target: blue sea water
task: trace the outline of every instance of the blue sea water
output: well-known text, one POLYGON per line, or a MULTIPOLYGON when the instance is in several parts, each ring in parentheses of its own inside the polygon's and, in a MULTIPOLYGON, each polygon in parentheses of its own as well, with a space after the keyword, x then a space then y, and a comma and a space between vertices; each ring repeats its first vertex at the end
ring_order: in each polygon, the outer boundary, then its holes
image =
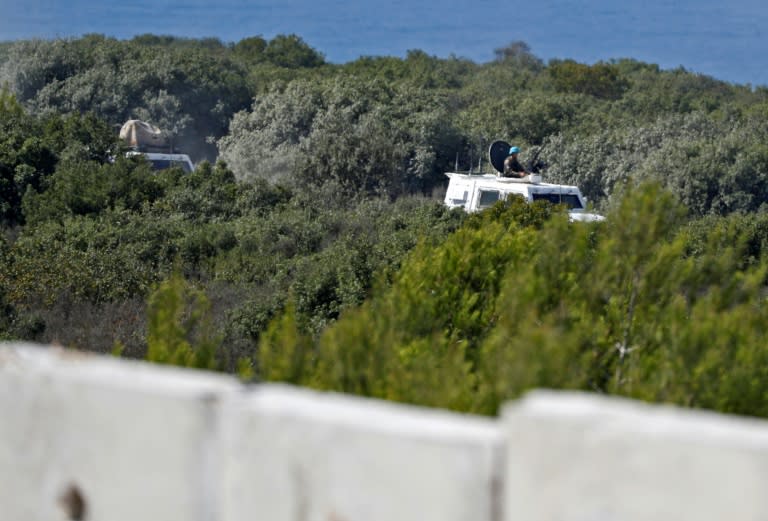
POLYGON ((214 37, 230 43, 256 34, 268 39, 280 34, 296 34, 333 63, 344 63, 365 56, 404 56, 408 50, 418 49, 439 57, 457 56, 481 63, 493 60, 495 49, 518 40, 526 41, 535 55, 546 61, 553 58, 573 59, 585 63, 629 57, 668 69, 679 67, 739 84, 768 86, 768 0, 627 0, 509 0, 505 2, 444 0, 254 0, 123 0, 119 2, 92 0, 0 0, 0 41, 33 38, 77 37, 92 32, 124 39, 147 33, 195 38, 214 37))

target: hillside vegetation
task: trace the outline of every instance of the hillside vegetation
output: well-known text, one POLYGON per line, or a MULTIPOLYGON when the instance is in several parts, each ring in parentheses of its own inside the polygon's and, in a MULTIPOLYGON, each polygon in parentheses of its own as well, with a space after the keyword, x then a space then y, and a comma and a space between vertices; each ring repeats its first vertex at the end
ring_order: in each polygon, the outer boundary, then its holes
POLYGON ((145 35, 125 41, 92 34, 78 39, 16 41, 0 47, 0 338, 30 340, 169 363, 235 372, 252 381, 273 380, 493 415, 501 402, 534 387, 580 389, 768 417, 766 285, 768 218, 768 91, 627 59, 588 65, 566 59, 541 62, 523 42, 512 42, 487 63, 435 58, 415 49, 403 57, 363 57, 343 65, 330 64, 298 36, 254 37, 235 43, 145 35), (579 185, 606 222, 570 224, 562 208, 509 201, 472 217, 442 206, 446 170, 477 168, 497 138, 521 146, 524 160, 536 155, 547 164, 546 180, 579 185), (116 130, 132 117, 155 123, 198 164, 191 175, 175 169, 155 172, 139 158, 125 158, 116 130))

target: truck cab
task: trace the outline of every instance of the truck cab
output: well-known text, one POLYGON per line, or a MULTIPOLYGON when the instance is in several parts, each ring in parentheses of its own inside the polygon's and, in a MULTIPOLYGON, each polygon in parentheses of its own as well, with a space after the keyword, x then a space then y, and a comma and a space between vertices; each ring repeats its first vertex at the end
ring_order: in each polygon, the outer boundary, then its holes
MULTIPOLYGON (((600 215, 586 212, 586 200, 577 186, 543 183, 539 167, 526 169, 530 173, 521 178, 505 177, 500 174, 504 169, 504 160, 510 151, 510 145, 503 141, 496 141, 491 144, 489 151, 489 159, 496 173, 446 172, 449 182, 444 201, 449 208, 461 207, 467 212, 476 212, 492 206, 499 200, 505 200, 513 196, 520 196, 529 203, 539 200, 545 200, 554 204, 562 204, 567 205, 570 221, 601 221, 605 218, 600 215)), ((545 168, 544 162, 540 168, 545 168)))
POLYGON ((143 157, 149 162, 153 170, 161 170, 177 166, 181 167, 185 173, 189 173, 194 170, 194 166, 188 155, 184 154, 159 153, 153 152, 127 151, 125 157, 134 157, 138 156, 143 157))
POLYGON ((445 174, 450 179, 444 202, 450 208, 462 207, 466 212, 476 212, 490 207, 498 201, 507 199, 512 196, 520 196, 529 203, 539 200, 545 200, 555 204, 564 204, 568 207, 568 211, 571 221, 596 221, 603 220, 602 216, 586 212, 586 201, 577 186, 543 183, 540 175, 531 174, 521 178, 507 178, 492 174, 475 174, 451 172, 445 174))
POLYGON ((120 137, 131 150, 125 153, 126 157, 142 157, 148 161, 154 170, 161 170, 177 166, 181 167, 184 172, 188 173, 194 171, 194 166, 189 156, 175 151, 167 136, 158 128, 142 120, 130 119, 120 129, 120 137))

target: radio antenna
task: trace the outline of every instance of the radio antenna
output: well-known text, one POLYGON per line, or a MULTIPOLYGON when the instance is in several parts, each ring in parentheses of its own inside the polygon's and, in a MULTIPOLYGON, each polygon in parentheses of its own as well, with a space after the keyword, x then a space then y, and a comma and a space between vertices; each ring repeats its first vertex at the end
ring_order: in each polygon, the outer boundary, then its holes
POLYGON ((482 154, 483 146, 483 138, 482 140, 481 138, 480 143, 478 158, 478 174, 483 174, 482 167, 482 162, 483 152, 482 154))

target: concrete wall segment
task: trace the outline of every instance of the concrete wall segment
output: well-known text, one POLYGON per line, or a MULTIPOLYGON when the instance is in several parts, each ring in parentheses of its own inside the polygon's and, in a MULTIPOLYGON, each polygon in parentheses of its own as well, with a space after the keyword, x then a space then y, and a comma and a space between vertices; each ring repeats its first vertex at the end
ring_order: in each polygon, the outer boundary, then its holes
POLYGON ((233 377, 25 344, 0 344, 0 520, 45 521, 67 519, 57 500, 74 486, 87 505, 86 521, 151 519, 195 521, 235 521, 259 519, 300 521, 451 520, 500 521, 501 435, 496 420, 278 385, 241 386, 233 377))
POLYGON ((720 520, 725 519, 755 520, 768 518, 768 435, 768 422, 701 411, 654 405, 588 394, 535 391, 520 401, 506 406, 503 411, 507 456, 504 492, 504 503, 508 519, 579 521, 646 521, 664 519, 720 520))
POLYGON ((233 520, 262 519, 293 521, 409 521, 494 521, 500 519, 498 493, 502 472, 501 435, 495 420, 328 393, 318 393, 272 385, 254 390, 247 401, 230 403, 225 444, 232 449, 223 486, 226 517, 233 520))
POLYGON ((241 387, 232 379, 216 375, 80 354, 53 348, 3 344, 0 349, 0 498, 2 519, 30 521, 66 519, 58 499, 69 487, 75 487, 84 498, 89 520, 130 521, 145 519, 214 521, 220 519, 211 474, 218 474, 217 460, 208 453, 219 451, 218 423, 211 418, 217 414, 219 398, 241 391, 241 387))
POLYGON ((17 343, 0 345, 0 521, 46 521, 67 519, 57 499, 73 486, 87 502, 87 521, 154 519, 166 521, 390 521, 550 521, 646 521, 662 519, 768 520, 768 421, 579 393, 535 391, 504 407, 500 420, 274 384, 245 386, 230 376, 17 343))

